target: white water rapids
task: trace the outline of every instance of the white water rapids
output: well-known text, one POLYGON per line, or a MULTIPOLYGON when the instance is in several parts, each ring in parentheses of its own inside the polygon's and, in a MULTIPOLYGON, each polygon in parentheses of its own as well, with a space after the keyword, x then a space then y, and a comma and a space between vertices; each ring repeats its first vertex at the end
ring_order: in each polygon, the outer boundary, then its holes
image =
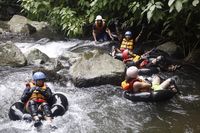
MULTIPOLYGON (((55 118, 52 123, 58 127, 58 129, 54 131, 49 130, 49 128, 44 125, 40 131, 38 131, 28 123, 21 121, 10 121, 7 114, 9 108, 14 102, 18 101, 25 87, 25 84, 31 77, 32 70, 30 66, 19 68, 0 67, 0 133, 28 133, 41 132, 48 133, 46 132, 67 133, 139 133, 143 132, 148 133, 169 133, 167 132, 195 133, 200 132, 200 89, 200 84, 182 73, 178 74, 183 77, 181 83, 179 86, 183 94, 163 103, 142 103, 144 102, 134 103, 122 97, 122 93, 119 89, 119 87, 108 85, 86 88, 77 88, 68 82, 66 87, 58 85, 59 84, 49 82, 48 84, 53 91, 59 91, 65 93, 69 102, 69 107, 67 112, 63 116, 55 118)), ((24 53, 31 49, 36 48, 47 54, 50 58, 55 58, 62 54, 62 52, 76 45, 82 45, 86 43, 94 43, 89 41, 75 40, 69 41, 45 42, 25 43, 15 43, 22 51, 24 53)))

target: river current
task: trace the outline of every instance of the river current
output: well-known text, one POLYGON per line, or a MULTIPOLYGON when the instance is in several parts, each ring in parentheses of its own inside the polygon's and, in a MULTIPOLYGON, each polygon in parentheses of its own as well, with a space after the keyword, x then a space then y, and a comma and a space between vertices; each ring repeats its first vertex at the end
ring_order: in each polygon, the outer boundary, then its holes
MULTIPOLYGON (((47 82, 47 83, 54 92, 57 91, 65 93, 69 102, 69 107, 67 112, 63 116, 55 118, 52 122, 59 128, 54 131, 50 130, 44 126, 39 132, 29 123, 21 121, 10 121, 8 115, 9 107, 15 102, 19 100, 25 87, 25 83, 31 78, 32 70, 32 66, 28 66, 19 68, 4 67, 0 67, 0 133, 15 133, 42 132, 71 133, 200 133, 200 86, 199 71, 189 67, 183 68, 176 72, 167 75, 178 75, 178 86, 182 94, 174 97, 170 100, 165 102, 156 103, 132 102, 124 98, 122 92, 118 86, 107 85, 85 88, 76 88, 70 82, 66 82, 66 86, 62 86, 58 83, 47 82)), ((25 53, 28 49, 37 48, 52 58, 55 58, 62 54, 63 50, 74 46, 82 42, 81 40, 74 40, 68 41, 26 43, 14 43, 25 53)))

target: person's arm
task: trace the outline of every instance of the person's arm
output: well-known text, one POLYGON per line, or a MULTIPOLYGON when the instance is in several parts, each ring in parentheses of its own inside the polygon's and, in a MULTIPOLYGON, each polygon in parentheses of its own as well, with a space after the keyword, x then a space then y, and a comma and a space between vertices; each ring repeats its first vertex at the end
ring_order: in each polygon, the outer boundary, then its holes
POLYGON ((114 39, 111 32, 109 28, 106 28, 106 31, 111 39, 114 40, 114 39))
POLYGON ((93 24, 92 30, 92 34, 95 42, 97 42, 96 33, 95 29, 96 31, 95 24, 93 24))
POLYGON ((34 92, 34 88, 32 88, 26 87, 21 97, 21 101, 24 103, 28 101, 28 99, 31 97, 33 90, 34 92))
POLYGON ((41 93, 47 100, 50 99, 53 95, 51 90, 48 86, 44 92, 41 88, 40 91, 41 93))
POLYGON ((139 39, 143 31, 144 27, 143 26, 140 32, 136 38, 135 37, 135 41, 136 43, 139 39))
POLYGON ((93 28, 92 34, 95 42, 97 42, 95 30, 93 28))
POLYGON ((151 84, 144 82, 135 82, 133 85, 134 90, 133 91, 137 92, 141 90, 139 89, 143 89, 150 90, 151 86, 151 84))

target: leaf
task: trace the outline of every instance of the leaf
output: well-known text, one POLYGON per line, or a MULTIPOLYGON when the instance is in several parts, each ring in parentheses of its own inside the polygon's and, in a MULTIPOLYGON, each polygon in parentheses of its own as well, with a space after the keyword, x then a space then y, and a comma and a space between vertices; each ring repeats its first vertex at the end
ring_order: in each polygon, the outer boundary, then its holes
POLYGON ((152 6, 153 4, 152 3, 148 3, 147 6, 147 8, 145 9, 149 10, 152 6))
POLYGON ((161 2, 156 2, 155 5, 158 5, 163 6, 163 3, 161 2))
POLYGON ((97 0, 93 0, 95 1, 91 2, 90 6, 92 7, 99 1, 97 0))
POLYGON ((169 31, 167 34, 168 36, 172 36, 174 32, 173 30, 169 31))
POLYGON ((155 2, 156 8, 161 9, 162 9, 163 3, 161 2, 157 2, 156 3, 155 2))
POLYGON ((174 2, 176 0, 169 0, 168 2, 168 6, 171 7, 171 6, 174 2))
POLYGON ((149 23, 153 15, 153 12, 152 11, 148 11, 147 14, 147 18, 149 23))
POLYGON ((149 8, 151 9, 149 10, 153 12, 156 6, 154 5, 153 5, 149 8))
POLYGON ((117 10, 119 11, 121 6, 120 2, 119 4, 118 2, 117 10))
POLYGON ((180 12, 182 8, 182 2, 178 0, 177 0, 175 4, 175 9, 176 7, 177 12, 180 12))
POLYGON ((103 2, 103 6, 105 6, 107 4, 107 0, 104 0, 103 2))
POLYGON ((158 5, 156 5, 157 10, 158 9, 162 9, 162 6, 158 5))
POLYGON ((65 29, 69 26, 67 24, 63 24, 62 29, 63 30, 67 30, 65 29))
POLYGON ((94 14, 91 14, 89 18, 89 23, 91 23, 94 19, 94 14))
POLYGON ((137 9, 138 8, 134 7, 133 6, 132 10, 133 15, 137 9))
POLYGON ((169 11, 170 13, 174 10, 174 6, 171 6, 169 11))
POLYGON ((126 11, 124 15, 126 17, 128 17, 128 13, 126 11))
POLYGON ((193 6, 197 6, 198 3, 199 5, 199 0, 194 0, 192 3, 193 6))
POLYGON ((151 0, 151 3, 154 3, 154 0, 151 0))

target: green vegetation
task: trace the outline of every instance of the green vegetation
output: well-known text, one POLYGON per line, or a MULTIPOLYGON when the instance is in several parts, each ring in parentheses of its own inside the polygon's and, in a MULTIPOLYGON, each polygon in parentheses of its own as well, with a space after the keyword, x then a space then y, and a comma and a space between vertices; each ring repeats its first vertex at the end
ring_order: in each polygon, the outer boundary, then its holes
MULTIPOLYGON (((161 39, 174 40, 179 44, 187 49, 194 48, 199 44, 200 34, 200 0, 139 0, 80 0, 76 1, 68 0, 19 0, 23 9, 22 12, 26 14, 30 19, 47 21, 58 29, 63 31, 69 36, 77 36, 82 35, 83 31, 83 26, 93 23, 96 15, 100 14, 106 19, 108 23, 118 20, 120 23, 121 29, 126 30, 127 28, 140 26, 141 24, 145 23, 147 27, 148 33, 145 38, 147 39, 151 39, 156 36, 157 40, 161 39)), ((186 53, 190 51, 187 50, 186 53)))
POLYGON ((20 7, 18 3, 17 4, 17 0, 0 0, 0 19, 2 20, 6 20, 6 21, 10 19, 13 15, 14 14, 18 12, 20 12, 20 7))

